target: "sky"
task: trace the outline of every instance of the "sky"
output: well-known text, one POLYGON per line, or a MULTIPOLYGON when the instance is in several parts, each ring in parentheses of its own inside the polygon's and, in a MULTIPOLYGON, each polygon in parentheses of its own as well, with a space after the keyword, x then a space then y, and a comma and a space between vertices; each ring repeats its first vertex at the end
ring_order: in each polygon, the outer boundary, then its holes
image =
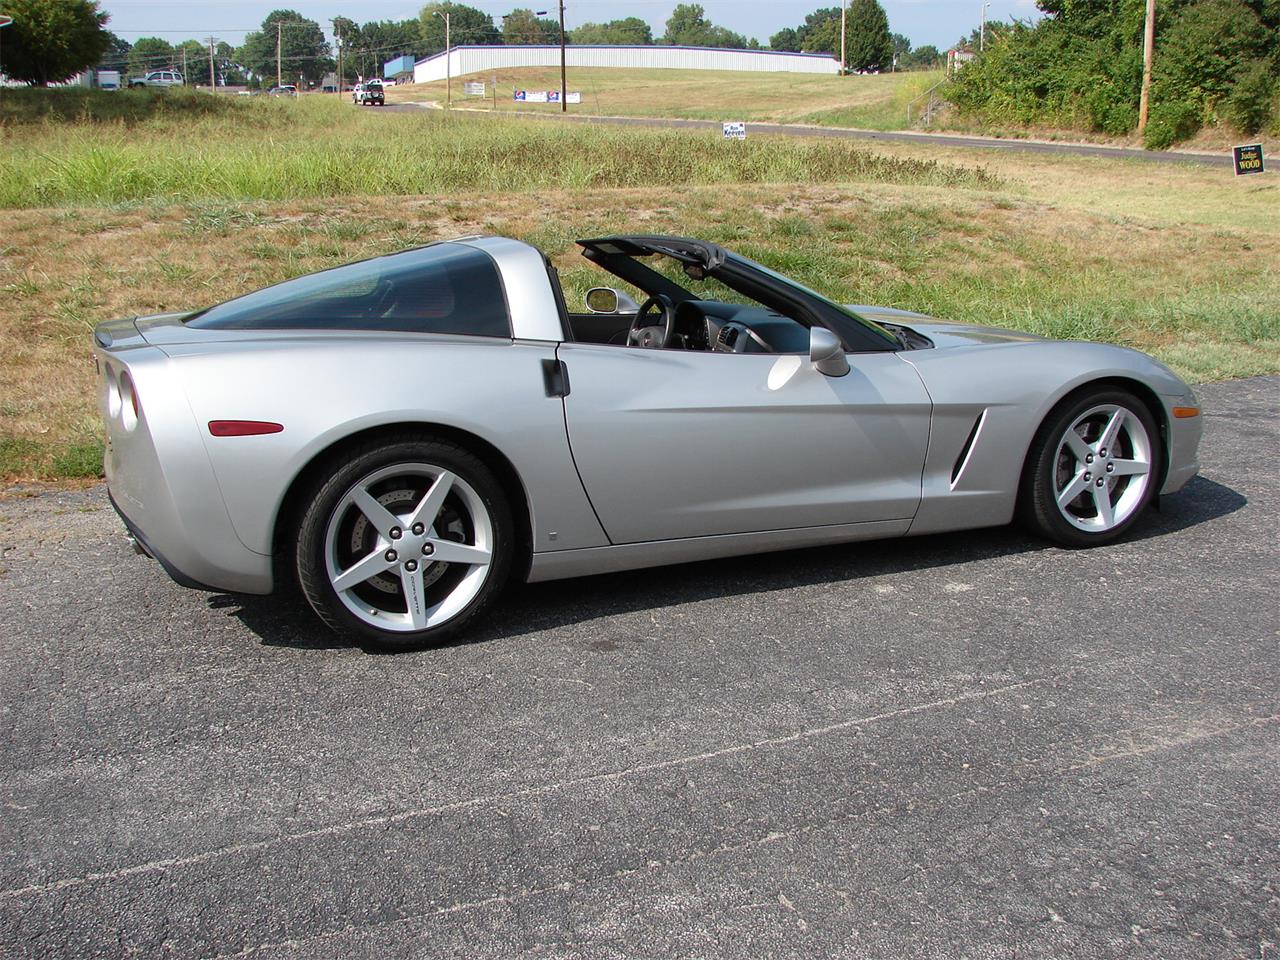
MULTIPOLYGON (((393 0, 373 4, 339 0, 215 0, 101 0, 100 7, 111 16, 108 28, 130 42, 144 36, 159 36, 171 42, 213 36, 237 46, 246 33, 257 29, 270 10, 287 7, 317 21, 330 33, 329 19, 342 14, 358 22, 405 19, 416 16, 424 2, 393 0)), ((891 31, 906 35, 916 47, 930 43, 944 50, 979 25, 983 0, 882 0, 889 17, 891 31)), ((786 26, 796 26, 815 8, 837 5, 838 0, 695 0, 702 4, 710 21, 766 43, 769 36, 786 26)), ((570 28, 582 23, 637 16, 649 22, 656 37, 662 33, 666 19, 678 0, 566 0, 566 25, 570 28)), ((988 19, 1033 19, 1036 15, 1034 0, 989 0, 988 19)), ((469 4, 496 16, 529 4, 527 0, 476 0, 469 4)))

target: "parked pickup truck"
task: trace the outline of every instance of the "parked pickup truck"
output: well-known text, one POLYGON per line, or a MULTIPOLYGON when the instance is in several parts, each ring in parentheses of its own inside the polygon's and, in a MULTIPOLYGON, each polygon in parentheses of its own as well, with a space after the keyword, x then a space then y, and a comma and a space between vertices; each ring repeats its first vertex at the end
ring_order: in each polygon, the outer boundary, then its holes
POLYGON ((180 86, 184 84, 184 79, 182 74, 175 71, 165 70, 148 72, 144 77, 131 77, 127 83, 130 88, 150 87, 162 87, 180 86))
POLYGON ((385 95, 383 85, 375 80, 364 83, 357 84, 353 91, 353 103, 360 105, 372 105, 381 106, 385 104, 385 95))

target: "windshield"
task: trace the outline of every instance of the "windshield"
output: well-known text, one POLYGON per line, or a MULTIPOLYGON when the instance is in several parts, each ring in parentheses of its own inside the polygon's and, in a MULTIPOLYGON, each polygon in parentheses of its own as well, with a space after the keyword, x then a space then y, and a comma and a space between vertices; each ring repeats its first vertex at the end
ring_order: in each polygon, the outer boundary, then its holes
POLYGON ((797 282, 793 279, 777 272, 763 265, 734 253, 730 253, 727 259, 755 270, 795 290, 812 297, 817 298, 891 343, 897 343, 898 339, 878 324, 850 310, 843 305, 836 303, 823 295, 797 282))

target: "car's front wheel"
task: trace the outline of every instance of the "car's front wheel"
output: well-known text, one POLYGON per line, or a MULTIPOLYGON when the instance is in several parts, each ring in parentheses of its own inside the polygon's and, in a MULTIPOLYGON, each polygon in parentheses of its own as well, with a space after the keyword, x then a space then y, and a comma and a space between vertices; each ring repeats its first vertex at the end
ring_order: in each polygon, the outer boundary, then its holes
POLYGON ((1163 451, 1158 428, 1148 407, 1130 392, 1117 389, 1094 389, 1068 399, 1049 416, 1036 435, 1029 454, 1021 498, 1022 517, 1033 530, 1065 546, 1080 547, 1100 545, 1118 538, 1136 521, 1153 498, 1161 471, 1163 451))
POLYGON ((467 450, 447 442, 407 438, 346 451, 330 475, 316 486, 298 528, 296 562, 299 584, 314 609, 331 628, 392 648, 414 648, 446 639, 476 619, 498 594, 510 569, 513 541, 511 512, 499 483, 486 465, 467 450))

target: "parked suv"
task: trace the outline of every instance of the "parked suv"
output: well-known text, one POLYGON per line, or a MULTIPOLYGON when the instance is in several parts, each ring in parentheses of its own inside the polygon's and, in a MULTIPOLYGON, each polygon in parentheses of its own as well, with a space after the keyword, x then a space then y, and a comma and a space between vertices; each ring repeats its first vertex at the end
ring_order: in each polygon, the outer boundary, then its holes
POLYGON ((184 84, 184 79, 182 74, 175 71, 163 70, 159 71, 152 71, 140 78, 136 77, 130 78, 128 84, 129 88, 148 87, 161 87, 180 86, 184 84))
POLYGON ((378 81, 371 81, 365 83, 357 84, 353 91, 353 103, 360 105, 372 105, 381 106, 385 104, 385 95, 382 83, 378 81))

